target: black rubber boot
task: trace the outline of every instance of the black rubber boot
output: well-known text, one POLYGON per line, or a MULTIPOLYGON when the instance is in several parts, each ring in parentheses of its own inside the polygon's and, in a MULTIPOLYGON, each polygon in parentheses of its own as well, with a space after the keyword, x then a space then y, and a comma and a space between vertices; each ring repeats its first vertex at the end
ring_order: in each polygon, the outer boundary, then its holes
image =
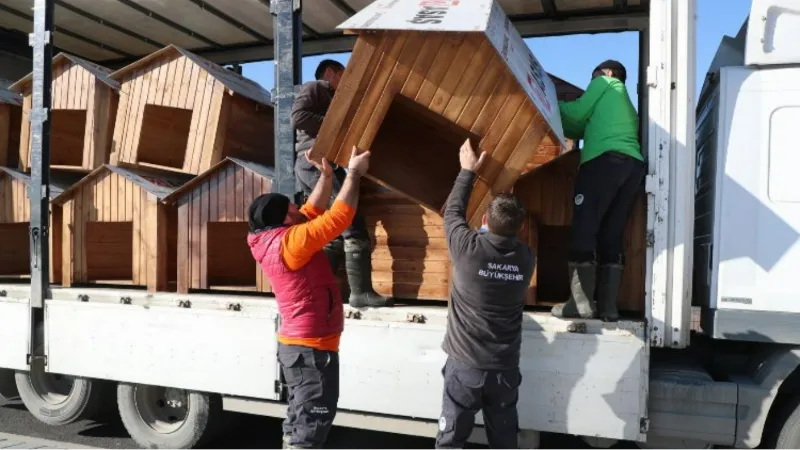
POLYGON ((624 270, 624 266, 620 264, 601 264, 598 269, 598 284, 596 294, 598 310, 598 315, 603 321, 610 322, 618 321, 619 317, 617 306, 619 290, 621 285, 622 275, 624 270))
POLYGON ((569 265, 571 296, 567 302, 553 307, 551 311, 552 315, 562 318, 572 318, 591 319, 596 317, 597 312, 594 300, 594 295, 596 279, 596 264, 593 262, 588 262, 580 263, 570 262, 569 265))
POLYGON ((394 305, 393 299, 381 296, 374 291, 372 285, 370 243, 368 240, 353 239, 346 239, 344 244, 345 256, 345 263, 348 281, 350 289, 349 305, 356 308, 367 307, 389 307, 394 305))
POLYGON ((344 247, 342 239, 335 239, 328 243, 323 249, 324 252, 330 263, 334 276, 338 271, 341 263, 344 256, 344 247))

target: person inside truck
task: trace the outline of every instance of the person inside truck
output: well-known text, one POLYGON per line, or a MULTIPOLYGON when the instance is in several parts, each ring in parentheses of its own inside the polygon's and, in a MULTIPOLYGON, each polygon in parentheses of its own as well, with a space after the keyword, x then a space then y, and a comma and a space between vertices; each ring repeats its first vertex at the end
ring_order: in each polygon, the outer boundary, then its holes
POLYGON ((517 399, 522 377, 519 368, 523 309, 534 266, 534 256, 531 248, 517 238, 525 217, 525 211, 518 199, 509 194, 499 194, 494 197, 482 219, 485 231, 479 232, 470 228, 466 218, 466 210, 477 171, 486 154, 477 157, 468 139, 460 149, 461 169, 446 203, 444 214, 444 224, 448 249, 454 268, 446 332, 442 348, 448 356, 442 372, 444 379, 443 403, 436 440, 436 448, 463 448, 473 429, 477 412, 482 409, 488 441, 492 448, 518 448, 518 426, 517 399))
MULTIPOLYGON (((345 69, 343 65, 336 61, 327 59, 320 62, 315 73, 316 80, 303 84, 296 97, 292 108, 291 121, 296 130, 297 142, 295 148, 297 155, 295 166, 297 190, 308 196, 316 184, 320 176, 320 170, 304 156, 312 148, 345 69)), ((393 299, 381 296, 374 291, 372 284, 372 275, 370 243, 366 222, 357 211, 352 225, 343 233, 342 237, 331 242, 325 250, 336 272, 341 260, 341 255, 344 251, 345 265, 350 292, 349 305, 356 308, 367 307, 386 307, 393 306, 393 299)), ((345 170, 329 162, 333 168, 334 178, 333 195, 337 195, 345 178, 345 170)))
POLYGON ((638 116, 625 87, 626 69, 619 61, 607 60, 594 69, 591 81, 583 95, 574 101, 558 102, 565 134, 572 139, 584 138, 584 145, 580 152, 580 164, 574 187, 572 232, 569 257, 570 297, 567 302, 552 307, 553 316, 588 319, 599 317, 606 321, 618 321, 617 301, 624 267, 623 248, 623 236, 624 228, 645 172, 645 167, 638 138, 638 116))
POLYGON ((328 162, 314 163, 320 172, 319 180, 304 205, 298 209, 287 196, 276 193, 261 195, 248 207, 249 232, 247 239, 252 255, 270 281, 282 319, 278 335, 278 358, 288 389, 287 417, 283 424, 284 448, 322 448, 336 415, 339 393, 339 370, 338 349, 344 322, 341 294, 335 275, 322 249, 351 225, 358 203, 360 179, 368 170, 370 153, 365 151, 359 155, 354 147, 347 174, 330 209, 326 210, 331 195, 334 173, 328 162))

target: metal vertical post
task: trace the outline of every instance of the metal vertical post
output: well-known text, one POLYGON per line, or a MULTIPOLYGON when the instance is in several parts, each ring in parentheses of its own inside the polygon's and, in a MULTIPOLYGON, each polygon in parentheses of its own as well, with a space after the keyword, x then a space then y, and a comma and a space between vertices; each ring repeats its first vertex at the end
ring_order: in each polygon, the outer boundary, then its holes
POLYGON ((32 103, 30 114, 31 130, 31 181, 29 189, 30 213, 31 308, 43 308, 44 300, 49 294, 49 274, 50 260, 49 249, 50 147, 50 131, 49 108, 51 104, 52 56, 52 40, 54 0, 34 0, 34 27, 28 41, 33 48, 33 70, 32 103))
POLYGON ((301 55, 302 29, 301 13, 303 0, 271 0, 270 9, 274 19, 274 41, 275 87, 273 94, 275 105, 275 182, 272 190, 293 198, 296 193, 294 170, 295 154, 295 132, 291 124, 290 116, 296 88, 301 82, 302 59, 301 55))

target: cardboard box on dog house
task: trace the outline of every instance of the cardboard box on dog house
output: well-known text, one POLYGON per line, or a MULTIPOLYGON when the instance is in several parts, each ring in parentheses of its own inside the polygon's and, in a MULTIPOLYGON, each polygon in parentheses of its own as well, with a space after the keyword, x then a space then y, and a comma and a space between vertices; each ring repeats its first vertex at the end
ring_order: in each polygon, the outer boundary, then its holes
POLYGON ((477 149, 487 151, 491 156, 481 169, 469 205, 468 216, 475 225, 495 192, 509 191, 546 138, 557 145, 544 146, 550 154, 538 155, 538 165, 566 151, 567 143, 563 135, 554 83, 533 55, 496 1, 409 1, 377 0, 338 27, 348 33, 359 34, 353 52, 319 134, 312 156, 317 159, 325 157, 340 164, 346 164, 353 146, 372 151, 370 178, 433 210, 440 211, 459 170, 458 149, 465 139, 470 138, 477 149))

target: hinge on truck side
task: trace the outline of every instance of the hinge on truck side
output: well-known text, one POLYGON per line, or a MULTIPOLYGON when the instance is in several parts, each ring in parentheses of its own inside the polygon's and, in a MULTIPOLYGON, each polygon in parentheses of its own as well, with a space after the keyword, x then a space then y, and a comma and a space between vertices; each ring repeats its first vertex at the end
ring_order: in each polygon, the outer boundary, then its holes
POLYGON ((640 433, 647 433, 649 430, 650 423, 649 418, 640 418, 640 433))
POLYGON ((646 235, 646 246, 650 248, 654 247, 655 240, 654 231, 652 230, 647 230, 646 235))

